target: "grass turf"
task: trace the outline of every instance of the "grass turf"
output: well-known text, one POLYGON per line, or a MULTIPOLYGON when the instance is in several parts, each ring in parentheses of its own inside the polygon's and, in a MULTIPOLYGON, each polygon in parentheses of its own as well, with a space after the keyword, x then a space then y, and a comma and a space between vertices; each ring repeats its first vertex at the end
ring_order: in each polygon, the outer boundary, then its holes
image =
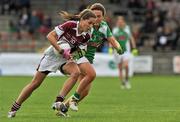
MULTIPOLYGON (((180 122, 180 76, 176 75, 172 76, 143 75, 141 76, 136 76, 131 79, 132 83, 132 90, 122 90, 120 87, 120 83, 117 77, 97 77, 93 84, 91 91, 89 95, 79 106, 79 111, 75 112, 69 111, 71 118, 65 118, 57 117, 51 109, 51 105, 63 84, 66 77, 48 77, 44 82, 31 96, 23 105, 20 111, 18 111, 16 118, 10 119, 7 118, 7 113, 12 103, 16 98, 22 89, 31 79, 31 77, 21 77, 9 76, 11 77, 3 76, 0 77, 0 122, 57 122, 61 121, 74 122, 180 122)), ((73 89, 69 96, 73 93, 75 89, 73 89)))

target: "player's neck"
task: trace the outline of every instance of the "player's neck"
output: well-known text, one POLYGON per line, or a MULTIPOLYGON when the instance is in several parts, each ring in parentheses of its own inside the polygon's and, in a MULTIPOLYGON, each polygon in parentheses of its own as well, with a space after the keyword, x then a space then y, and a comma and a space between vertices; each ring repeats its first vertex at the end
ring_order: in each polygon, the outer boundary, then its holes
POLYGON ((100 26, 101 25, 96 25, 95 24, 94 29, 98 30, 100 26))
POLYGON ((78 34, 81 34, 83 31, 78 25, 78 34))

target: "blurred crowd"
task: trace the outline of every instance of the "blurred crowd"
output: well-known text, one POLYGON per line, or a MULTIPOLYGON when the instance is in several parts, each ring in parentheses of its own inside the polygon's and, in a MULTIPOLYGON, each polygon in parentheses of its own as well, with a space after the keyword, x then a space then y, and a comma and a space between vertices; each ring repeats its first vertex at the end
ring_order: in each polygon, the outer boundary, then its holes
MULTIPOLYGON (((150 45, 154 51, 163 50, 177 50, 178 45, 178 41, 180 41, 180 1, 178 0, 128 0, 128 1, 125 5, 125 10, 114 13, 117 14, 123 14, 127 19, 132 27, 132 31, 136 40, 137 46, 139 47, 143 47, 147 42, 149 47, 150 45)), ((119 4, 119 5, 123 4, 123 0, 108 0, 113 4, 119 4)))
MULTIPOLYGON (((120 6, 118 11, 111 11, 107 9, 107 15, 106 20, 111 28, 112 29, 115 25, 116 16, 123 15, 126 19, 128 24, 131 26, 133 35, 136 40, 137 46, 140 48, 147 44, 151 47, 151 49, 155 51, 162 50, 177 50, 178 42, 180 39, 180 0, 128 0, 125 2, 122 0, 109 0, 109 5, 120 6)), ((35 39, 40 37, 38 36, 45 36, 52 28, 57 23, 53 23, 50 16, 45 14, 43 10, 32 10, 31 5, 31 0, 0 0, 1 12, 1 16, 6 15, 10 15, 13 17, 9 21, 9 28, 8 33, 0 33, 0 40, 5 39, 10 37, 6 35, 12 35, 12 37, 18 39, 26 38, 35 39)), ((78 11, 81 11, 89 5, 87 1, 81 0, 78 11)), ((105 42, 103 46, 99 48, 99 52, 107 52, 108 44, 105 42)))
POLYGON ((29 0, 1 0, 1 16, 6 15, 7 15, 11 16, 8 23, 8 33, 1 33, 1 37, 3 37, 3 39, 15 39, 20 40, 24 38, 26 39, 28 38, 34 40, 37 38, 39 38, 39 35, 45 36, 51 29, 52 25, 52 20, 50 16, 45 14, 42 10, 32 10, 31 7, 31 1, 29 0))

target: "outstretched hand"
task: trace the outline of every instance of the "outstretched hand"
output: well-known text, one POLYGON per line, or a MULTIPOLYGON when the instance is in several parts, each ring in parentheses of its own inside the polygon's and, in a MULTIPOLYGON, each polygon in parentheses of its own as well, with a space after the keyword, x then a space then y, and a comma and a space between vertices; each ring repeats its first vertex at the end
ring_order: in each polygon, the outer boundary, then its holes
POLYGON ((135 48, 133 49, 132 50, 132 54, 135 56, 139 55, 138 54, 138 50, 135 48))
POLYGON ((116 50, 118 54, 123 54, 124 52, 122 48, 120 47, 121 48, 117 48, 116 50))

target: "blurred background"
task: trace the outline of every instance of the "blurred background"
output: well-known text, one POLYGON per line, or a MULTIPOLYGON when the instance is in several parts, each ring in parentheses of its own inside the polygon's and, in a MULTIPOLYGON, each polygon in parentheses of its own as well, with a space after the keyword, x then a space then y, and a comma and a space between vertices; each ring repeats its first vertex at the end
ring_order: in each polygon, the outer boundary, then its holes
MULTIPOLYGON (((26 59, 24 65, 29 65, 34 62, 38 63, 39 57, 31 55, 38 54, 42 54, 43 50, 48 47, 49 43, 46 38, 47 33, 53 29, 57 25, 63 22, 57 13, 63 10, 73 13, 77 13, 93 3, 98 2, 102 3, 105 7, 107 11, 106 21, 107 21, 111 29, 115 26, 116 17, 119 15, 124 16, 126 20, 128 25, 130 25, 134 38, 135 38, 137 47, 139 51, 139 55, 134 61, 134 72, 137 73, 168 74, 176 74, 180 73, 180 0, 90 0, 92 1, 86 0, 1 0, 0 3, 0 75, 7 75, 12 74, 16 72, 18 64, 22 64, 24 63, 19 61, 26 59), (10 73, 6 70, 11 70, 12 73, 10 73), (16 70, 12 70, 15 65, 16 70), (35 59, 38 59, 36 62, 35 59), (11 69, 9 68, 11 65, 11 69)), ((109 67, 113 70, 113 65, 112 58, 110 54, 108 54, 108 45, 106 41, 98 50, 98 54, 97 59, 102 54, 106 56, 108 60, 107 63, 109 67)), ((97 61, 94 65, 100 65, 97 61)), ((24 70, 25 73, 25 67, 23 64, 24 70)))
MULTIPOLYGON (((126 90, 120 89, 121 84, 118 78, 118 69, 114 59, 113 55, 109 53, 109 48, 106 40, 99 48, 95 58, 94 67, 98 76, 93 83, 92 92, 80 107, 80 111, 74 113, 70 111, 71 118, 67 119, 71 121, 85 122, 115 122, 119 121, 126 122, 176 122, 180 120, 180 96, 179 92, 180 86, 180 19, 180 0, 0 0, 0 120, 3 122, 11 122, 7 118, 7 113, 9 110, 10 106, 17 96, 24 85, 28 83, 35 72, 44 51, 50 44, 46 36, 55 26, 61 24, 63 21, 58 14, 62 10, 72 13, 77 13, 93 3, 98 2, 102 3, 106 7, 107 13, 106 20, 112 30, 116 24, 116 18, 120 15, 124 17, 131 29, 133 35, 135 39, 139 55, 133 58, 130 64, 130 69, 129 76, 136 75, 129 80, 132 82, 132 90, 126 90)), ((45 83, 33 94, 32 99, 29 99, 23 108, 15 119, 16 122, 25 121, 31 122, 38 121, 44 122, 57 121, 61 118, 54 116, 54 113, 49 109, 60 88, 68 77, 62 77, 51 77, 47 78, 45 83)), ((58 71, 55 75, 61 75, 58 71)), ((66 119, 62 118, 62 122, 66 119)))

